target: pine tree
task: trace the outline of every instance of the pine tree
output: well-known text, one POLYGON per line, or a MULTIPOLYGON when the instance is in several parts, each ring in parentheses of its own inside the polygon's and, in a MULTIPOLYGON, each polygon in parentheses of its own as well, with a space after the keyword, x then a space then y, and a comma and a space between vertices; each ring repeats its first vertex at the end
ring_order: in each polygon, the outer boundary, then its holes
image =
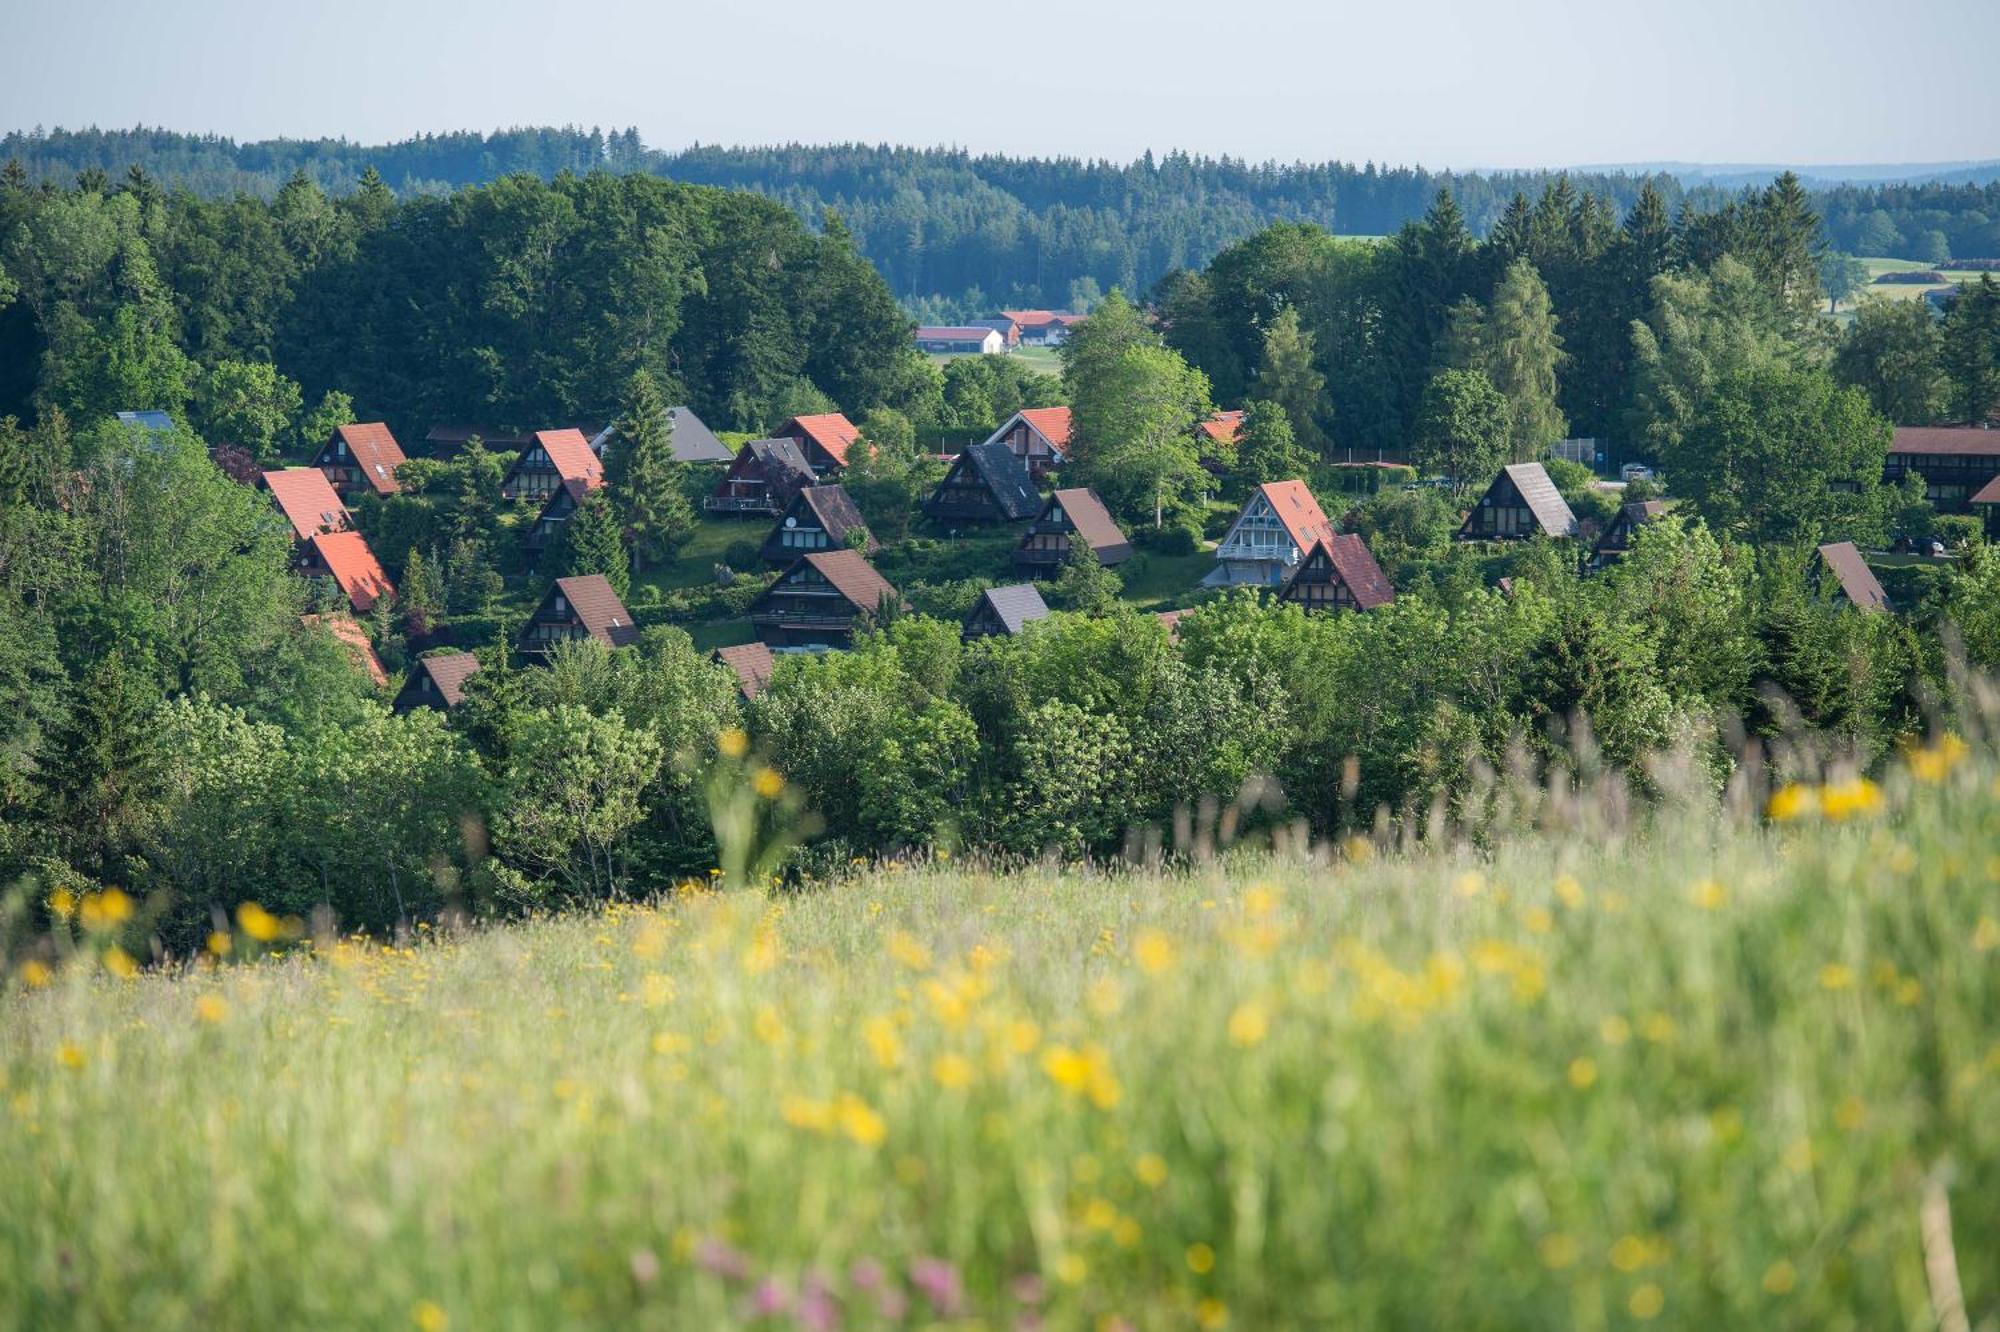
POLYGON ((642 369, 632 374, 605 465, 607 485, 630 548, 633 566, 639 569, 670 559, 693 534, 697 520, 686 494, 686 465, 675 459, 666 405, 651 374, 642 369))
POLYGON ((55 835, 71 866, 104 882, 114 879, 149 779, 152 729, 148 723, 154 700, 117 652, 101 659, 73 689, 67 714, 44 735, 31 779, 43 825, 55 835))
POLYGON ((1508 399, 1510 418, 1510 451, 1515 461, 1529 461, 1566 434, 1568 425, 1557 403, 1557 371, 1566 359, 1549 295, 1533 264, 1524 258, 1511 263, 1496 288, 1482 335, 1482 367, 1495 387, 1508 399))
POLYGON ((2000 403, 2000 287, 1990 275, 1982 275, 1978 283, 1965 285, 1948 314, 1942 328, 1941 362, 1950 385, 1951 407, 1955 418, 1967 424, 1980 424, 2000 403))
POLYGON ((630 568, 618 520, 603 489, 588 495, 565 525, 561 567, 567 576, 602 574, 622 598, 630 592, 630 568))
POLYGON ((420 638, 427 636, 446 608, 446 597, 436 560, 426 561, 420 549, 412 547, 409 552, 398 589, 396 606, 403 614, 409 635, 420 638))
POLYGON ((1281 407, 1288 417, 1293 436, 1308 448, 1323 452, 1329 441, 1320 423, 1325 411, 1324 377, 1314 365, 1315 348, 1313 334, 1302 330, 1297 308, 1288 304, 1271 322, 1264 335, 1261 366, 1256 381, 1257 396, 1281 407))

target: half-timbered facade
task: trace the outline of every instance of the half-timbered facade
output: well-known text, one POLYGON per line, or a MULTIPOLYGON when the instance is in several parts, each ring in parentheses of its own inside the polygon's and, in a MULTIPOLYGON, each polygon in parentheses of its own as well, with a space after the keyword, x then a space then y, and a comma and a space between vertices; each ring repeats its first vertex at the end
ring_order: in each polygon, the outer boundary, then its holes
POLYGON ((555 644, 588 638, 614 649, 635 643, 640 635, 632 616, 608 581, 601 575, 591 574, 556 579, 522 631, 519 645, 524 653, 544 656, 555 644))
POLYGON ((1217 567, 1202 582, 1207 586, 1280 586, 1315 543, 1333 535, 1333 527, 1304 482, 1299 480, 1260 484, 1216 550, 1217 567))
POLYGON ((879 548, 857 507, 842 485, 832 483, 804 487, 795 494, 765 540, 761 552, 766 561, 783 564, 810 552, 833 549, 852 549, 854 541, 860 541, 862 554, 872 554, 879 548))
POLYGON ((967 446, 952 463, 944 478, 923 504, 925 515, 942 522, 1002 523, 1034 518, 1042 503, 1027 465, 1004 443, 993 441, 967 446))
POLYGON ((1016 566, 1046 570, 1066 562, 1072 541, 1080 537, 1093 549, 1101 565, 1117 565, 1131 556, 1132 546, 1094 490, 1081 488, 1058 489, 1048 497, 1012 555, 1016 566))
POLYGON ((347 496, 365 489, 384 496, 400 491, 396 471, 408 458, 385 423, 347 423, 337 427, 316 453, 309 465, 321 471, 339 494, 347 496))
POLYGON ((855 550, 809 552, 790 565, 750 607, 750 617, 761 641, 775 651, 819 650, 850 647, 857 624, 875 616, 886 602, 900 604, 896 590, 855 550))
POLYGON ((781 514, 801 488, 815 484, 815 476, 798 444, 787 437, 746 442, 704 503, 705 510, 721 515, 781 514))
POLYGON ((545 501, 570 481, 594 488, 603 481, 603 465, 580 429, 534 431, 525 447, 504 476, 501 487, 502 498, 509 500, 545 501))
POLYGON ((1389 581, 1360 535, 1336 533, 1318 540, 1281 588, 1280 601, 1311 611, 1371 610, 1392 603, 1395 595, 1389 581))
POLYGON ((1541 534, 1558 539, 1578 536, 1578 521, 1540 462, 1531 462, 1507 465, 1471 509, 1456 537, 1460 540, 1518 540, 1541 534))

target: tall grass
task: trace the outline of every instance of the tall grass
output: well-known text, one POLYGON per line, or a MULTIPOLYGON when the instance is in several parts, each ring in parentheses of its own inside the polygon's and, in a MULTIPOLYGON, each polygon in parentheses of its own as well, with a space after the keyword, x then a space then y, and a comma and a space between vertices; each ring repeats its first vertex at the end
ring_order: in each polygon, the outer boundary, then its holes
POLYGON ((1337 859, 1223 858, 1182 874, 893 868, 795 897, 717 893, 399 945, 329 942, 276 959, 119 978, 86 949, 53 974, 17 975, 0 1008, 0 1303, 21 1327, 903 1327, 962 1320, 988 1327, 1992 1327, 2000 1307, 2000 794, 1992 762, 1928 749, 1883 780, 1781 791, 1776 826, 1675 814, 1647 833, 1521 839, 1482 857, 1385 855, 1358 841, 1337 859))

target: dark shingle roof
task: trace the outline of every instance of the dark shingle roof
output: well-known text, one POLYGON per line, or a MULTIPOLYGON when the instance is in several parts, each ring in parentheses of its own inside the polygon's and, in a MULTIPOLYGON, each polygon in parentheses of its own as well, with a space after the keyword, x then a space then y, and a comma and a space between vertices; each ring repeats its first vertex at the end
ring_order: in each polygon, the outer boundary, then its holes
MULTIPOLYGON (((1033 584, 1018 584, 984 590, 981 602, 990 606, 1009 634, 1019 634, 1028 622, 1046 617, 1051 613, 1040 593, 1033 584)), ((972 615, 977 615, 979 607, 975 606, 972 615)))
MULTIPOLYGON (((832 543, 844 545, 850 532, 859 529, 865 532, 867 528, 865 520, 851 497, 839 483, 808 486, 800 491, 798 499, 811 509, 832 543)), ((871 552, 879 546, 870 535, 867 544, 871 552)))
POLYGON ((1540 462, 1508 464, 1504 470, 1545 533, 1553 537, 1571 537, 1577 534, 1577 519, 1540 462))
POLYGON ((1899 427, 1895 428, 1889 454, 1896 455, 1941 456, 2000 456, 2000 430, 1976 427, 1899 427))
POLYGON ((1130 543, 1094 490, 1086 487, 1057 489, 1051 497, 1052 502, 1063 510, 1076 534, 1081 535, 1104 563, 1130 554, 1130 543))
POLYGON ((1042 500, 1025 463, 1002 442, 988 442, 966 446, 963 454, 994 496, 1002 511, 1011 519, 1032 518, 1040 511, 1042 500))
POLYGON ((788 436, 770 439, 747 441, 743 447, 753 458, 766 467, 794 473, 810 481, 814 474, 799 443, 788 436))
POLYGON ((639 633, 630 613, 607 580, 601 575, 593 574, 556 579, 555 587, 567 600, 576 618, 594 638, 612 648, 629 645, 638 639, 639 633))
POLYGON ((814 552, 802 556, 803 561, 811 565, 844 597, 863 612, 874 614, 885 596, 893 601, 899 600, 896 589, 857 552, 843 548, 839 550, 814 552))
POLYGON ((473 654, 464 651, 419 658, 413 669, 429 675, 441 697, 448 707, 457 705, 463 698, 463 687, 467 679, 479 670, 479 662, 473 654))
POLYGON ((1857 609, 1868 611, 1886 611, 1891 609, 1886 593, 1853 542, 1838 542, 1819 546, 1816 551, 1827 569, 1832 572, 1845 596, 1857 609))
MULTIPOLYGON (((671 432, 672 455, 677 461, 689 463, 730 462, 736 453, 722 442, 690 408, 683 406, 667 408, 666 416, 671 432)), ((617 436, 616 424, 606 426, 591 441, 591 448, 601 457, 606 445, 617 436)))

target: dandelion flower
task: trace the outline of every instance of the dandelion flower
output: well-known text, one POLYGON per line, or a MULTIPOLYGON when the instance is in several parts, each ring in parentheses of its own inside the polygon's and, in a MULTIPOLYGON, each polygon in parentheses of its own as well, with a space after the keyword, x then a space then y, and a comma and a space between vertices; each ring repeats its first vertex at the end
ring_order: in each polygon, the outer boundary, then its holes
POLYGON ((748 752, 748 736, 741 728, 729 727, 720 732, 717 738, 717 750, 725 757, 732 759, 741 759, 748 752))
POLYGON ((63 1067, 73 1070, 79 1070, 85 1066, 87 1058, 83 1048, 75 1042, 66 1041, 57 1046, 56 1059, 63 1067))
POLYGON ((1088 1274, 1088 1263, 1081 1255, 1071 1252, 1060 1256, 1054 1265, 1054 1273, 1059 1280, 1068 1285, 1077 1285, 1082 1283, 1088 1274))
POLYGON ((1253 1000, 1237 1005, 1228 1022, 1228 1035, 1231 1042, 1241 1048, 1250 1048, 1259 1044, 1266 1038, 1269 1028, 1269 1014, 1261 1004, 1253 1000))
POLYGON ((1587 897, 1579 881, 1571 875, 1563 874, 1554 881, 1553 889, 1559 901, 1566 907, 1572 909, 1580 908, 1585 904, 1587 897))
POLYGON ((1658 1316, 1664 1308, 1665 1297, 1661 1287, 1653 1283, 1647 1283, 1634 1290, 1628 1301, 1627 1307, 1632 1316, 1641 1320, 1649 1320, 1658 1316))
POLYGON ((1588 1090, 1597 1081, 1597 1067, 1594 1061, 1587 1056, 1579 1056, 1571 1061, 1567 1070, 1567 1078, 1571 1085, 1578 1090, 1588 1090))
POLYGON ((1215 1265, 1216 1257, 1212 1248, 1204 1243, 1197 1242, 1188 1247, 1185 1254, 1185 1260, 1189 1270, 1197 1275, 1204 1275, 1212 1271, 1215 1265))
POLYGON ((1817 811, 1819 804, 1818 793, 1812 786, 1798 783, 1788 783, 1773 794, 1767 805, 1767 814, 1775 822, 1790 822, 1809 816, 1817 811))
POLYGON ((1156 1188, 1165 1182, 1169 1174, 1169 1169, 1164 1159, 1153 1153, 1145 1153, 1138 1157, 1134 1164, 1134 1175, 1142 1184, 1156 1188))
POLYGON ((1134 938, 1132 948, 1135 960, 1142 971, 1149 975, 1159 975, 1171 969, 1175 962, 1176 951, 1170 938, 1162 931, 1155 929, 1141 930, 1134 938))
POLYGON ((1697 907, 1703 910, 1712 911, 1720 909, 1727 901, 1727 892, 1723 885, 1711 878, 1704 878, 1693 885, 1689 892, 1690 901, 1697 907))
POLYGON ((102 960, 105 969, 121 980, 132 980, 137 974, 139 969, 136 961, 122 949, 114 945, 104 953, 102 960))
POLYGON ((766 766, 757 769, 752 778, 752 786, 758 796, 767 800, 774 800, 783 792, 785 784, 783 777, 773 768, 766 766))
POLYGON ((1975 926, 1971 939, 1972 947, 1979 952, 1988 952, 2000 946, 2000 921, 1990 916, 1983 916, 1975 926))
POLYGON ((976 1071, 972 1062, 961 1054, 948 1053, 938 1056, 933 1062, 931 1072, 934 1080, 939 1086, 948 1090, 960 1090, 971 1085, 974 1080, 976 1071))
POLYGON ((880 1144, 886 1137, 886 1122, 881 1115, 859 1098, 851 1094, 843 1094, 837 1106, 838 1123, 842 1132, 853 1141, 864 1146, 872 1147, 880 1144))
POLYGON ((1196 1315, 1199 1326, 1204 1329, 1219 1329, 1225 1327, 1229 1320, 1229 1313, 1226 1305, 1219 1299, 1209 1297, 1201 1300, 1197 1306, 1196 1315))
POLYGON ((203 994, 197 998, 194 1006, 196 1015, 201 1021, 212 1024, 221 1022, 227 1015, 228 1005, 220 996, 212 994, 203 994))
POLYGON ((29 988, 39 988, 48 984, 53 978, 53 972, 49 966, 38 959, 29 959, 20 965, 19 972, 23 984, 29 988))
POLYGON ((1818 978, 1821 986, 1830 991, 1844 990, 1852 987, 1855 980, 1854 973, 1850 967, 1839 963, 1828 963, 1821 967, 1818 978))
POLYGON ((1855 778, 1822 787, 1819 798, 1821 811, 1830 821, 1844 821, 1850 818, 1871 816, 1883 808, 1883 798, 1879 785, 1866 778, 1855 778))
POLYGON ((434 1301, 422 1300, 413 1306, 411 1315, 414 1325, 422 1332, 443 1332, 449 1326, 449 1319, 445 1310, 434 1301))
POLYGON ((260 943, 268 943, 278 938, 283 930, 282 922, 255 901, 239 904, 236 912, 238 925, 247 936, 260 943))

